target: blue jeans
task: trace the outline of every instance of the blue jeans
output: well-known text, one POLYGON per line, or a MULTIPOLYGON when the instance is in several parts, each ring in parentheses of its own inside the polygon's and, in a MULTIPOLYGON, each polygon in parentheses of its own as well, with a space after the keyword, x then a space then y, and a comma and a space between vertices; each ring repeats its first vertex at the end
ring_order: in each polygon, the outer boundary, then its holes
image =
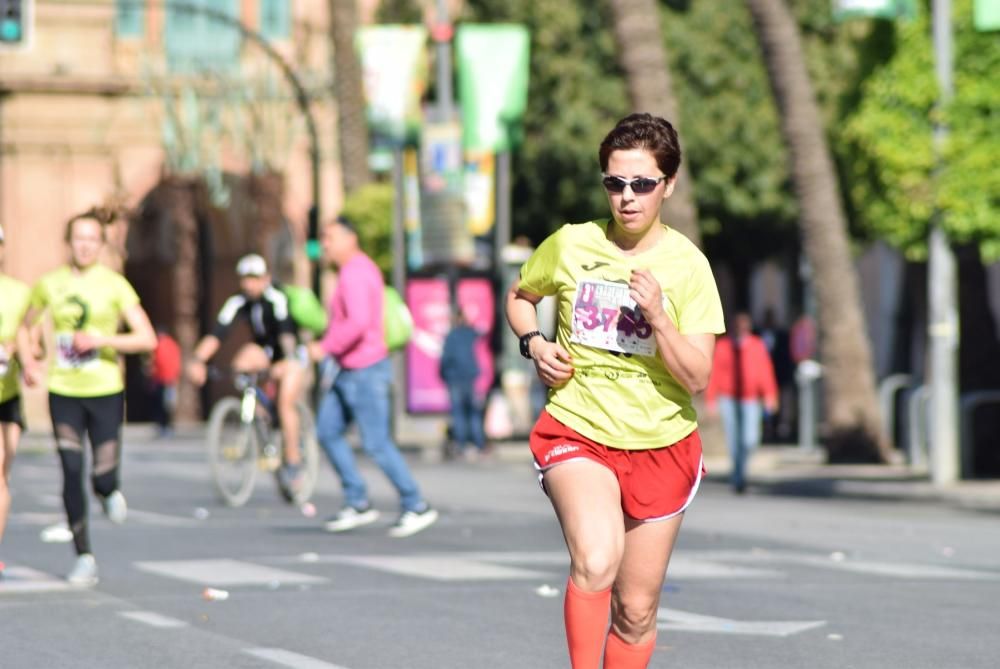
POLYGON ((484 404, 475 391, 474 380, 452 382, 448 384, 450 403, 452 436, 459 449, 464 450, 466 444, 471 441, 478 450, 482 451, 485 446, 485 439, 483 423, 484 413, 484 404))
POLYGON ((366 485, 358 469, 352 448, 343 436, 349 422, 354 419, 359 429, 363 449, 381 469, 399 493, 403 511, 422 511, 426 505, 407 465, 390 434, 390 400, 391 366, 388 358, 365 368, 340 370, 332 386, 320 401, 317 418, 317 437, 339 477, 343 488, 346 504, 361 509, 369 504, 366 485))
POLYGON ((745 476, 747 463, 752 452, 760 444, 761 434, 762 408, 760 400, 737 400, 731 397, 718 397, 718 405, 732 462, 731 484, 736 488, 741 489, 745 486, 745 476))

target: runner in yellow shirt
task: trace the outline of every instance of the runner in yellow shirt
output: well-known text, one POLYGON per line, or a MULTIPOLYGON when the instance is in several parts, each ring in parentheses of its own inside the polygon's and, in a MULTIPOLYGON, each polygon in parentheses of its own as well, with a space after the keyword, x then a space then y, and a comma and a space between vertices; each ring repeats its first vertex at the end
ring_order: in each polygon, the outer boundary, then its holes
POLYGON ((564 226, 546 239, 525 264, 506 298, 506 313, 513 331, 519 336, 522 355, 533 360, 540 379, 549 387, 548 401, 529 438, 541 482, 556 511, 571 558, 564 609, 567 640, 573 669, 597 669, 603 663, 604 669, 639 669, 648 666, 655 645, 657 608, 667 566, 685 510, 694 497, 703 474, 702 452, 691 396, 704 390, 709 380, 716 334, 723 331, 723 314, 717 288, 706 258, 689 240, 660 221, 660 205, 673 191, 681 156, 676 131, 666 120, 646 114, 633 114, 621 120, 600 145, 599 158, 613 219, 564 226), (556 341, 550 342, 539 332, 535 305, 545 296, 556 296, 559 316, 556 341))
MULTIPOLYGON (((0 543, 3 537, 10 506, 9 480, 10 472, 21 433, 24 427, 18 378, 19 368, 17 357, 16 333, 28 304, 29 289, 25 284, 3 273, 5 243, 4 230, 0 228, 0 311, 0 543)), ((0 579, 6 566, 0 560, 0 579)))
MULTIPOLYGON (((118 486, 124 404, 123 381, 119 360, 120 354, 150 352, 156 345, 156 336, 134 290, 124 277, 97 262, 105 240, 105 227, 114 218, 102 211, 93 210, 75 217, 67 223, 65 239, 69 247, 70 263, 43 276, 32 289, 29 307, 18 335, 19 348, 27 349, 30 329, 46 310, 51 317, 55 348, 48 375, 49 407, 64 477, 63 499, 78 558, 67 578, 72 585, 88 586, 97 583, 97 564, 90 547, 84 483, 85 457, 83 445, 86 434, 93 452, 92 485, 111 521, 120 524, 126 519, 126 501, 118 486), (123 320, 129 331, 119 332, 123 320)), ((31 356, 22 357, 24 382, 31 387, 41 380, 40 364, 31 356)))

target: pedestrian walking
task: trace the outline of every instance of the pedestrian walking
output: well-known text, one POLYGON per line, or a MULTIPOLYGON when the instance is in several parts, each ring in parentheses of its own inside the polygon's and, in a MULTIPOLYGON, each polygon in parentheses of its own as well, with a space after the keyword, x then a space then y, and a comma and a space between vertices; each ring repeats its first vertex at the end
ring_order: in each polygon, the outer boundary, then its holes
POLYGON ((646 114, 633 114, 621 119, 602 141, 598 154, 612 218, 563 226, 544 241, 525 264, 506 298, 507 319, 520 341, 522 355, 533 360, 538 376, 549 388, 548 402, 529 437, 541 484, 558 516, 571 559, 564 605, 564 622, 573 669, 596 669, 603 660, 605 669, 646 668, 656 645, 656 615, 667 566, 686 509, 694 497, 705 470, 692 397, 708 385, 716 334, 724 330, 717 287, 707 260, 692 242, 660 220, 661 205, 674 191, 681 154, 677 134, 669 121, 646 114), (552 343, 539 332, 536 304, 546 295, 558 296, 558 328, 552 343))
POLYGON ((446 337, 443 346, 438 373, 448 388, 451 420, 450 431, 458 455, 463 455, 473 461, 485 452, 484 417, 485 397, 474 387, 480 374, 480 367, 476 358, 475 346, 481 335, 473 326, 464 309, 457 308, 453 318, 453 325, 446 337))
MULTIPOLYGON (((84 439, 89 438, 92 455, 92 486, 110 520, 118 525, 126 521, 126 500, 120 489, 121 429, 124 417, 124 388, 119 355, 150 352, 156 345, 155 333, 133 287, 122 275, 99 263, 99 256, 106 240, 106 228, 114 219, 114 213, 94 209, 68 220, 65 235, 71 261, 42 277, 32 288, 30 304, 18 334, 18 350, 28 350, 33 326, 46 311, 51 317, 56 349, 48 369, 49 409, 63 475, 63 501, 78 558, 67 578, 72 585, 89 586, 98 582, 97 562, 91 550, 84 483, 85 462, 84 439)), ((21 357, 25 385, 33 386, 41 381, 42 371, 39 362, 29 355, 21 357)))
MULTIPOLYGON (((24 424, 21 402, 19 381, 20 367, 16 333, 28 305, 29 289, 27 285, 4 273, 5 239, 2 227, 0 227, 0 304, 0 546, 3 538, 11 501, 9 486, 10 473, 24 424)), ((0 579, 6 566, 0 559, 0 579)))
POLYGON ((401 513, 389 532, 392 537, 407 537, 427 528, 437 520, 438 512, 427 503, 391 435, 391 405, 390 396, 392 373, 384 332, 385 286, 380 269, 360 247, 356 229, 348 219, 339 216, 323 226, 321 242, 324 259, 338 269, 337 285, 330 298, 328 328, 321 341, 310 343, 310 354, 315 361, 331 356, 339 369, 332 384, 320 400, 317 418, 317 436, 336 472, 343 487, 345 503, 342 509, 324 524, 330 532, 346 531, 375 522, 380 514, 371 504, 365 482, 359 471, 350 445, 343 436, 348 424, 353 419, 359 429, 362 447, 392 483, 400 497, 401 513))
POLYGON ((157 343, 151 357, 149 374, 153 415, 159 437, 170 437, 173 432, 173 417, 177 401, 178 384, 180 380, 182 363, 181 351, 177 341, 161 326, 156 329, 157 343))
POLYGON ((753 333, 752 319, 747 312, 739 312, 734 317, 733 333, 720 338, 716 345, 712 375, 706 393, 706 409, 721 416, 732 463, 731 484, 735 493, 742 494, 746 487, 746 471, 751 454, 760 443, 764 409, 774 415, 779 407, 777 382, 772 362, 764 341, 753 333))

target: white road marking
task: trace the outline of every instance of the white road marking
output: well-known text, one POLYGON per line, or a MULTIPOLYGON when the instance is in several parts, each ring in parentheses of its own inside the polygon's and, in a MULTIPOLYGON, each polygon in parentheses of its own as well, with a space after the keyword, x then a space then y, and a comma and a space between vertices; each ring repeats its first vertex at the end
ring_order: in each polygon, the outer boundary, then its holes
MULTIPOLYGON (((685 555, 688 560, 795 565, 904 579, 977 580, 995 581, 1000 579, 1000 572, 995 572, 949 566, 913 563, 866 560, 857 560, 841 554, 837 559, 831 558, 829 554, 823 554, 777 550, 773 551, 756 549, 748 551, 695 551, 675 556, 685 555)), ((673 574, 673 559, 671 565, 671 577, 673 574)))
POLYGON ((758 578, 762 579, 777 578, 783 578, 786 574, 776 570, 727 565, 717 562, 693 558, 681 553, 675 553, 671 557, 667 575, 668 580, 698 580, 741 579, 758 578))
MULTIPOLYGON (((171 527, 199 527, 202 523, 189 517, 176 516, 141 510, 130 507, 128 511, 128 522, 138 522, 138 524, 171 527)), ((34 525, 42 525, 61 524, 65 526, 65 513, 59 512, 25 512, 10 513, 10 520, 19 524, 34 525)), ((94 518, 100 517, 98 513, 94 518)))
POLYGON ((966 580, 1000 580, 1000 573, 995 573, 943 566, 906 563, 884 562, 846 559, 842 561, 836 561, 821 557, 802 558, 800 564, 850 572, 907 579, 966 580))
MULTIPOLYGON (((370 555, 347 556, 343 555, 311 555, 308 564, 347 564, 405 575, 445 581, 456 580, 510 580, 533 579, 549 575, 555 570, 566 571, 569 561, 566 552, 474 552, 454 554, 427 554, 406 556, 370 555), (509 565, 525 565, 542 568, 545 572, 523 567, 509 565)), ((691 559, 676 553, 671 561, 668 577, 672 580, 772 578, 780 578, 785 576, 779 571, 741 566, 732 566, 699 559, 691 559)), ((281 564, 300 564, 307 561, 300 556, 285 556, 263 559, 266 561, 281 564)))
POLYGON ((412 576, 441 581, 471 580, 480 581, 534 579, 547 576, 547 573, 466 559, 462 556, 448 555, 438 555, 426 556, 414 555, 406 556, 368 555, 366 556, 340 556, 337 562, 370 568, 406 576, 412 576))
POLYGON ((255 648, 243 650, 248 654, 255 657, 271 661, 291 669, 347 669, 340 665, 336 665, 286 650, 274 648, 255 648))
POLYGON ((128 520, 133 521, 139 521, 144 524, 172 527, 199 527, 204 524, 199 521, 190 517, 176 516, 135 509, 130 507, 128 510, 128 520))
POLYGON ((128 611, 117 613, 121 617, 157 628, 168 629, 187 627, 188 623, 177 619, 164 616, 154 612, 144 611, 128 611))
POLYGON ((826 625, 826 621, 741 621, 692 613, 679 610, 660 607, 657 616, 657 628, 666 631, 683 631, 690 632, 785 637, 826 625))
POLYGON ((134 563, 135 567, 143 571, 171 578, 212 586, 257 585, 268 585, 275 582, 290 584, 312 584, 329 582, 326 578, 267 567, 241 561, 225 559, 209 559, 207 560, 147 561, 134 563))
POLYGON ((33 592, 48 592, 70 590, 71 586, 63 579, 28 567, 20 566, 8 566, 4 569, 3 578, 0 582, 0 595, 33 592))
POLYGON ((48 525, 60 522, 65 522, 65 513, 51 512, 31 512, 24 511, 12 513, 7 517, 11 523, 34 525, 48 525))

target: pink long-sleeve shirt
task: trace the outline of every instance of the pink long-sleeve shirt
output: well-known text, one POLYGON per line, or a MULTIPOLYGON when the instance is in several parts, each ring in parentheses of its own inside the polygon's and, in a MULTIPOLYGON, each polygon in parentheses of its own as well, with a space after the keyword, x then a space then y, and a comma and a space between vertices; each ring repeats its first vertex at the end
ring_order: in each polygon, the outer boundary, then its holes
POLYGON ((322 348, 328 353, 334 356, 343 368, 356 369, 369 366, 387 357, 388 353, 384 333, 384 282, 379 268, 366 254, 359 252, 340 268, 337 285, 331 296, 328 306, 329 320, 326 332, 321 342, 322 348))

